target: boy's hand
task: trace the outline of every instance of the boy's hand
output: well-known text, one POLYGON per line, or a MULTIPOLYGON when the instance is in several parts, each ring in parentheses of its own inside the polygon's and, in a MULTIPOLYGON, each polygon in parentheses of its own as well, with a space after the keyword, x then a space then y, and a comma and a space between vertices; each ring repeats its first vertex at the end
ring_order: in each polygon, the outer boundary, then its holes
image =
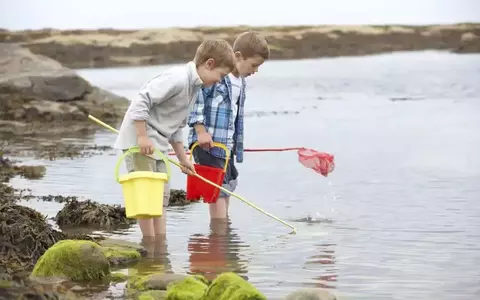
POLYGON ((138 145, 142 154, 149 155, 153 154, 154 150, 153 144, 150 139, 146 136, 139 136, 137 140, 138 145))
POLYGON ((181 169, 184 174, 190 175, 194 175, 196 173, 193 165, 189 160, 185 160, 180 162, 181 166, 182 166, 181 169))
POLYGON ((213 141, 211 135, 207 132, 200 132, 202 133, 198 133, 198 142, 199 146, 205 149, 209 149, 213 147, 214 146, 213 141))

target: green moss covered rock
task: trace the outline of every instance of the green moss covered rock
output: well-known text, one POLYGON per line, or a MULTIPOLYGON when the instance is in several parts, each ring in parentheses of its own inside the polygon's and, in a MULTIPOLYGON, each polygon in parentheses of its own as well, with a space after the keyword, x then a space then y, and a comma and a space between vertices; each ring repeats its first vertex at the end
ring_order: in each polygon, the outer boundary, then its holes
POLYGON ((162 290, 152 290, 148 291, 145 291, 138 295, 137 299, 140 300, 164 300, 167 292, 162 290))
POLYGON ((92 280, 98 280, 110 275, 110 264, 102 249, 102 247, 95 243, 90 241, 80 240, 63 240, 58 242, 48 249, 40 258, 37 262, 31 275, 33 277, 57 277, 75 281, 92 280))
POLYGON ((181 281, 173 282, 169 284, 167 289, 166 300, 198 300, 202 299, 208 287, 205 283, 193 277, 187 277, 181 281))
POLYGON ((267 298, 261 293, 252 285, 236 274, 231 272, 226 272, 218 276, 211 284, 206 292, 206 294, 202 300, 266 300, 267 298))
POLYGON ((121 265, 119 266, 128 265, 140 261, 142 257, 146 256, 147 252, 145 248, 135 243, 131 242, 114 239, 107 239, 99 242, 103 252, 109 261, 112 267, 121 265))
POLYGON ((112 246, 110 247, 102 247, 102 251, 108 260, 111 266, 124 265, 132 263, 137 262, 143 257, 141 255, 138 251, 122 247, 116 246, 112 246))
POLYGON ((128 277, 128 276, 122 273, 116 272, 115 273, 111 273, 110 277, 110 281, 114 283, 124 282, 127 281, 128 277))
POLYGON ((147 276, 139 277, 133 277, 129 283, 127 287, 130 289, 137 291, 156 290, 167 290, 167 287, 172 283, 181 281, 188 277, 187 275, 179 274, 152 274, 147 276))

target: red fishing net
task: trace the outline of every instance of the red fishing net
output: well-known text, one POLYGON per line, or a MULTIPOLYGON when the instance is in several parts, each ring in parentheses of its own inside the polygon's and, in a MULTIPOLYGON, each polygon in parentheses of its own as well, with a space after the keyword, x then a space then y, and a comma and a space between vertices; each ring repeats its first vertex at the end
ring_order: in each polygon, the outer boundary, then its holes
POLYGON ((330 154, 322 152, 314 151, 316 150, 303 148, 297 151, 299 158, 299 162, 303 164, 305 167, 310 168, 326 177, 330 173, 334 170, 335 166, 334 160, 334 156, 330 154))

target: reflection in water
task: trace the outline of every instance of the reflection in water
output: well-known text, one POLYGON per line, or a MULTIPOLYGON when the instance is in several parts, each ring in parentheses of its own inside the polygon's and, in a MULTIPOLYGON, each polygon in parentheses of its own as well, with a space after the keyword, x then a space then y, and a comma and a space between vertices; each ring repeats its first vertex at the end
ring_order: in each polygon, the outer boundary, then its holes
POLYGON ((247 261, 240 258, 240 248, 248 247, 245 243, 241 242, 238 236, 231 227, 231 220, 214 219, 210 221, 210 234, 207 236, 200 234, 195 234, 190 237, 188 246, 190 266, 190 274, 200 274, 211 280, 221 273, 226 272, 234 272, 248 281, 247 272, 247 261))
POLYGON ((338 270, 335 264, 336 263, 334 254, 335 252, 332 248, 336 244, 318 244, 319 249, 318 249, 320 253, 309 257, 306 263, 305 269, 309 269, 313 267, 316 272, 319 271, 323 273, 312 278, 314 282, 312 287, 322 288, 329 289, 336 289, 336 286, 332 283, 337 282, 337 274, 338 270))
POLYGON ((173 273, 167 245, 167 240, 166 235, 158 235, 154 237, 142 237, 141 245, 148 251, 146 257, 136 264, 128 269, 128 276, 144 276, 152 274, 173 273))

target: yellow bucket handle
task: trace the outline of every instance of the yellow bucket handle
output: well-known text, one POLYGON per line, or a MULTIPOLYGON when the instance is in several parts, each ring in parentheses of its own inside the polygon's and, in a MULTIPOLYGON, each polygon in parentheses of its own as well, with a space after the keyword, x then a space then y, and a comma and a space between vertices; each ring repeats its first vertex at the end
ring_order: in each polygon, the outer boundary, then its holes
MULTIPOLYGON (((224 169, 223 171, 226 172, 228 165, 228 164, 230 157, 230 152, 227 147, 223 144, 217 142, 213 142, 214 146, 217 147, 222 148, 226 153, 226 157, 224 169)), ((192 161, 192 157, 194 148, 197 146, 198 146, 198 142, 195 142, 192 146, 190 150, 190 161, 192 161)))
MULTIPOLYGON (((140 153, 140 148, 137 146, 135 146, 124 152, 117 162, 115 169, 115 177, 117 181, 118 183, 119 181, 119 170, 121 162, 123 161, 128 154, 135 153, 140 153)), ((155 148, 154 153, 158 155, 165 163, 167 171, 167 176, 168 182, 170 179, 171 172, 169 160, 167 158, 162 152, 155 148)))

